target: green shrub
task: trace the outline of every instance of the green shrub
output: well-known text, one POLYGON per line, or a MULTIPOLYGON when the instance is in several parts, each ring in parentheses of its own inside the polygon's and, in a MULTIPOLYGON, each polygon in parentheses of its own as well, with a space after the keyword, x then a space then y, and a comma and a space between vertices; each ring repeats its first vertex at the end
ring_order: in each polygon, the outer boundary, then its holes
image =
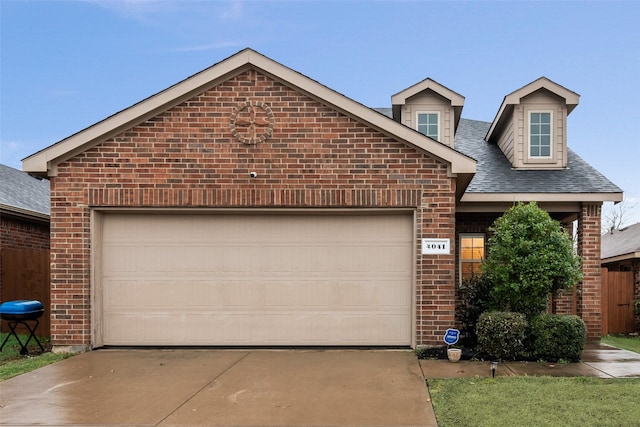
POLYGON ((495 286, 492 295, 500 310, 523 313, 529 319, 546 311, 549 295, 556 295, 561 290, 570 289, 582 279, 581 258, 575 254, 571 238, 558 222, 554 220, 533 202, 528 204, 519 203, 512 207, 501 217, 497 219, 489 229, 493 233, 488 242, 488 255, 482 266, 482 270, 495 286))
POLYGON ((513 360, 526 356, 526 340, 528 325, 525 315, 513 312, 496 312, 486 312, 479 316, 476 333, 478 338, 478 345, 481 350, 488 353, 497 358, 507 360, 513 360))
POLYGON ((491 296, 493 286, 486 276, 482 275, 474 275, 471 279, 465 280, 460 286, 459 291, 461 302, 461 307, 457 310, 458 318, 462 325, 461 332, 463 343, 471 348, 477 346, 477 338, 476 329, 479 318, 481 314, 494 308, 491 296))
POLYGON ((549 361, 557 361, 561 359, 572 362, 579 362, 584 348, 586 336, 586 327, 584 321, 577 316, 567 315, 542 314, 531 319, 530 324, 530 332, 532 344, 532 352, 537 358, 549 361))

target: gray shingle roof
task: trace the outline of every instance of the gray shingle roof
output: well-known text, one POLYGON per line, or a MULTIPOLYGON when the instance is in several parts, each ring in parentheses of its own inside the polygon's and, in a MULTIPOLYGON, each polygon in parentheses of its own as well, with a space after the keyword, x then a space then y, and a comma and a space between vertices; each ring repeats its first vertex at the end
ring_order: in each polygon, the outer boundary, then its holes
MULTIPOLYGON (((470 193, 622 193, 621 189, 614 184, 570 149, 568 149, 568 168, 563 170, 514 170, 510 162, 497 145, 487 143, 484 139, 492 123, 462 118, 455 135, 455 149, 478 161, 475 175, 465 192, 470 193)), ((390 117, 392 109, 388 108, 376 108, 375 110, 390 117)))
POLYGON ((601 257, 602 259, 640 252, 640 223, 619 230, 615 230, 602 236, 601 241, 601 257))
POLYGON ((49 181, 45 179, 37 179, 22 171, 5 165, 0 164, 0 204, 10 208, 17 208, 18 210, 29 211, 41 214, 50 215, 50 190, 49 181))
POLYGON ((488 143, 483 139, 492 123, 465 119, 461 119, 455 138, 455 148, 478 161, 476 174, 467 189, 466 193, 622 193, 621 189, 614 184, 568 148, 568 168, 563 170, 519 170, 513 169, 511 164, 497 145, 488 143))

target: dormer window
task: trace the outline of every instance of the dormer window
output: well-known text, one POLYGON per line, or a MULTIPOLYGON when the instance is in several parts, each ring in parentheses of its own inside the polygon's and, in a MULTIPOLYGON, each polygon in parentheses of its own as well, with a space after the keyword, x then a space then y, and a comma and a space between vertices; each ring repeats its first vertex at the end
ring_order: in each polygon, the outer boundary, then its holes
POLYGON ((552 136, 551 132, 552 112, 529 112, 530 125, 529 128, 530 132, 529 137, 529 158, 550 158, 551 154, 552 136))
POLYGON ((394 120, 431 138, 450 147, 454 148, 455 133, 459 123, 464 102, 464 97, 434 81, 428 78, 392 96, 392 112, 394 120))
POLYGON ((539 169, 556 170, 568 168, 567 123, 567 117, 578 104, 579 95, 545 78, 541 77, 506 96, 485 138, 488 143, 496 144, 515 169, 532 170, 539 169))
POLYGON ((439 129, 439 112, 418 112, 416 121, 417 125, 417 131, 433 139, 438 141, 440 140, 439 129))

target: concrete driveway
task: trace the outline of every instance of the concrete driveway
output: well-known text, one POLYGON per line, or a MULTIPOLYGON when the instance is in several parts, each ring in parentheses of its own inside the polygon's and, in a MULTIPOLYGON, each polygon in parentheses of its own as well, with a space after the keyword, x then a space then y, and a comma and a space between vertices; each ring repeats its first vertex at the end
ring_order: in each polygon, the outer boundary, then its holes
POLYGON ((99 350, 83 354, 0 383, 0 425, 40 425, 57 426, 71 425, 200 426, 437 426, 419 363, 412 351, 326 350, 175 350, 99 350))

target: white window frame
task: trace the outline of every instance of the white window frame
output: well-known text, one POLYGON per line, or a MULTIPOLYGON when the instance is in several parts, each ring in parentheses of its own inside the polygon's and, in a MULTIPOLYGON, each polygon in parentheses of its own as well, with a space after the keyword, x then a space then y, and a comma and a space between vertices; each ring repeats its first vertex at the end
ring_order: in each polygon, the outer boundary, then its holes
POLYGON ((434 138, 432 135, 431 138, 436 140, 439 141, 441 140, 441 127, 442 129, 440 117, 442 117, 441 116, 439 111, 418 111, 416 112, 415 121, 415 128, 419 133, 419 116, 422 115, 432 114, 436 115, 437 121, 437 137, 434 138))
POLYGON ((464 238, 483 238, 483 251, 484 257, 480 259, 483 260, 486 258, 487 250, 487 237, 485 233, 460 233, 459 236, 458 246, 459 250, 459 275, 459 283, 462 284, 463 282, 463 269, 462 267, 464 262, 475 262, 478 260, 472 259, 463 259, 463 249, 462 242, 464 238))
POLYGON ((554 159, 554 115, 552 110, 528 110, 527 113, 527 124, 526 128, 527 136, 526 138, 527 142, 527 159, 534 162, 537 160, 544 162, 547 162, 554 159), (548 156, 532 156, 531 153, 531 147, 532 149, 531 140, 532 135, 531 130, 532 121, 531 119, 533 114, 541 114, 539 113, 549 114, 549 127, 550 125, 549 133, 550 143, 548 156))

